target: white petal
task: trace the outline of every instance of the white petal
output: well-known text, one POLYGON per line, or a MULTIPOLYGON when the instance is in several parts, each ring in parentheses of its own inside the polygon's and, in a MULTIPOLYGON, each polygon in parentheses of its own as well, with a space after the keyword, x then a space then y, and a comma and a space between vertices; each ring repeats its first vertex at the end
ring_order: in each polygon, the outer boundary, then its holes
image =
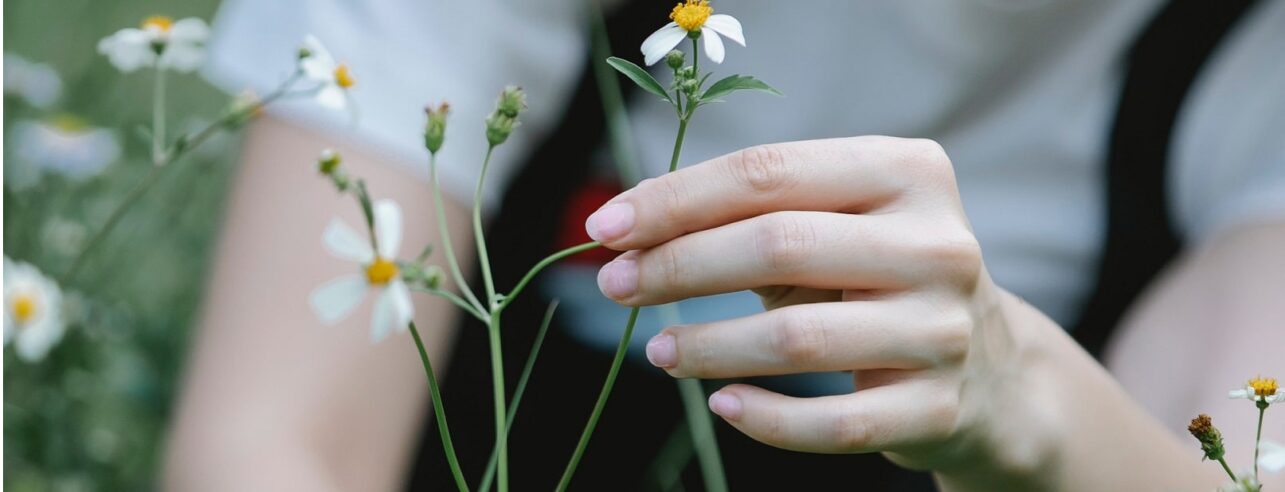
POLYGON ((1265 470, 1272 473, 1278 473, 1285 468, 1285 446, 1264 439, 1259 446, 1259 456, 1258 465, 1265 470))
POLYGON ((333 83, 329 83, 320 90, 315 97, 316 100, 320 105, 329 109, 342 110, 346 108, 347 104, 347 97, 343 89, 333 83))
POLYGON ((711 60, 716 63, 721 63, 724 59, 724 46, 720 38, 716 32, 709 31, 702 34, 704 40, 705 54, 711 60))
POLYGON ((311 54, 300 62, 300 66, 304 71, 306 76, 315 81, 332 81, 334 76, 334 71, 336 67, 335 61, 328 51, 315 36, 309 35, 304 38, 303 47, 311 54))
POLYGON ((383 340, 392 330, 397 320, 396 303, 392 288, 385 288, 379 295, 373 310, 372 316, 370 338, 371 343, 377 343, 383 340))
POLYGON ((193 17, 179 20, 171 27, 169 38, 171 43, 200 43, 205 41, 208 37, 210 32, 208 26, 202 19, 193 17))
POLYGON ((1242 389, 1238 389, 1236 390, 1231 390, 1229 393, 1229 398, 1234 399, 1248 399, 1253 394, 1252 390, 1242 389))
POLYGON ((344 319, 355 308, 362 302, 368 287, 366 280, 356 273, 339 277, 325 283, 313 290, 309 297, 310 306, 321 322, 326 325, 332 325, 344 319))
POLYGON ((411 298, 410 291, 406 284, 400 279, 391 281, 388 287, 389 294, 393 302, 395 327, 399 330, 406 330, 414 315, 413 303, 411 298))
POLYGON ((368 240, 356 232, 340 219, 333 218, 323 233, 323 243, 332 254, 339 258, 363 264, 368 264, 374 261, 374 253, 368 240))
POLYGON ((3 336, 3 344, 7 346, 13 337, 15 329, 14 324, 6 308, 3 312, 4 329, 3 336))
POLYGON ((54 345, 62 339, 65 329, 60 313, 61 307, 53 299, 49 299, 48 312, 38 320, 27 324, 16 337, 15 344, 16 353, 19 357, 28 362, 35 362, 43 359, 54 345))
POLYGON ((160 61, 162 66, 182 72, 192 72, 199 68, 205 62, 205 50, 200 45, 172 42, 164 51, 160 61))
POLYGON ((709 17, 706 21, 703 28, 708 28, 726 37, 740 45, 745 47, 746 43, 743 33, 742 27, 739 21, 730 15, 722 14, 717 14, 709 17))
POLYGON ((645 59, 645 65, 649 66, 654 64, 664 57, 670 51, 676 47, 687 35, 687 31, 680 27, 675 23, 671 22, 658 30, 645 39, 641 46, 641 51, 645 59))
POLYGON ((156 56, 150 45, 150 38, 144 31, 127 27, 100 41, 97 47, 99 53, 107 56, 112 65, 123 72, 131 72, 145 66, 150 66, 155 62, 156 56))
POLYGON ((385 199, 373 203, 373 214, 375 222, 375 230, 380 256, 386 259, 395 259, 399 250, 403 232, 402 213, 400 208, 395 201, 385 199))

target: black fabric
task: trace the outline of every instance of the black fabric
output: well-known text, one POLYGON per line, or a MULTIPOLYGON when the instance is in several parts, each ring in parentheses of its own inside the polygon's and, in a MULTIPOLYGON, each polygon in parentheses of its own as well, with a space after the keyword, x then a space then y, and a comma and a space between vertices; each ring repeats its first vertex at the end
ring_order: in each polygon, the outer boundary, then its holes
POLYGON ((1179 0, 1168 3, 1137 38, 1128 53, 1127 71, 1111 133, 1106 174, 1108 213, 1104 246, 1095 289, 1072 333, 1087 350, 1100 357, 1125 311, 1181 249, 1182 241, 1176 232, 1168 210, 1167 173, 1172 136, 1176 119, 1190 88, 1213 51, 1236 23, 1256 2, 1252 0, 1179 0))

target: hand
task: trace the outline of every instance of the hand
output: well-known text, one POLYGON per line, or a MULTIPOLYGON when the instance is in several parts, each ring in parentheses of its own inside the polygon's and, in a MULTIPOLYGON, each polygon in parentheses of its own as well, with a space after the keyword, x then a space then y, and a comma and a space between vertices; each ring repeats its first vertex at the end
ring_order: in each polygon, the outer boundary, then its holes
POLYGON ((1006 466, 1040 467, 1039 433, 1017 430, 1039 427, 1040 413, 1023 408, 1042 394, 1033 367, 1025 366, 1034 339, 1068 341, 1057 326, 994 285, 986 273, 979 245, 970 229, 955 184, 951 162, 936 142, 883 137, 861 137, 768 145, 750 148, 646 181, 614 198, 587 221, 588 233, 611 249, 628 251, 601 269, 598 282, 604 295, 629 306, 652 305, 692 297, 749 289, 759 294, 768 312, 738 319, 668 328, 650 341, 646 351, 651 362, 676 377, 723 378, 829 371, 853 371, 856 393, 815 398, 794 398, 740 383, 726 387, 709 397, 710 409, 753 439, 785 449, 825 453, 885 452, 901 465, 921 469, 944 469, 983 459, 1006 466))

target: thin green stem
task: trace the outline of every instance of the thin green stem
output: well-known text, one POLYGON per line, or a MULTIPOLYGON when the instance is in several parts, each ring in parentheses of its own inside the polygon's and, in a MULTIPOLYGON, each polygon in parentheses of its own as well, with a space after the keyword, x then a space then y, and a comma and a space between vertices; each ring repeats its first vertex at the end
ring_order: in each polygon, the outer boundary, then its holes
POLYGON ((440 239, 446 258, 449 270, 457 287, 476 311, 481 312, 487 311, 473 292, 461 270, 453 246, 446 217, 437 174, 436 153, 431 153, 430 164, 431 189, 436 213, 440 239))
POLYGON ((692 440, 701 470, 706 490, 712 492, 726 492, 728 488, 711 415, 706 405, 707 396, 699 380, 685 378, 676 380, 692 436, 692 440))
POLYGON ((411 286, 411 290, 441 297, 451 302, 484 323, 488 321, 488 316, 482 312, 478 311, 464 299, 450 291, 438 288, 428 288, 416 286, 411 286))
POLYGON ((699 49, 698 38, 690 38, 692 46, 692 61, 693 71, 698 78, 700 77, 699 68, 699 49))
POLYGON ((1220 457, 1217 460, 1233 482, 1236 482, 1238 479, 1226 462, 1224 458, 1220 457))
MULTIPOLYGON (((536 360, 548 331, 555 311, 560 301, 554 300, 547 309, 518 382, 507 412, 507 421, 505 431, 506 438, 511 431, 516 413, 521 402, 536 360)), ((491 454, 480 486, 478 491, 488 491, 493 480, 496 469, 498 454, 498 447, 494 447, 491 454)))
POLYGON ((1268 405, 1264 400, 1257 403, 1259 411, 1256 438, 1254 446, 1254 456, 1253 463, 1254 477, 1256 481, 1258 480, 1259 456, 1264 415, 1268 405))
POLYGON ((589 1, 592 10, 591 19, 591 47, 594 57, 595 78, 606 115, 606 122, 611 143, 611 151, 619 174, 626 187, 631 187, 641 180, 640 166, 636 163, 636 153, 625 108, 624 98, 616 73, 605 61, 611 56, 606 25, 599 0, 589 1))
POLYGON ((556 489, 558 492, 562 492, 567 489, 586 448, 605 406, 625 357, 639 313, 640 308, 635 307, 631 311, 606 379, 585 428, 556 489))
POLYGON ((497 487, 500 492, 508 492, 508 480, 507 417, 503 365, 500 334, 500 312, 492 312, 488 326, 493 382, 493 391, 495 420, 496 446, 498 456, 497 487))
POLYGON ((98 229, 76 256, 68 270, 57 280, 60 285, 65 285, 74 278, 84 266, 91 252, 99 246, 123 218, 125 214, 133 205, 139 201, 148 189, 164 174, 165 170, 173 166, 152 166, 145 177, 139 182, 135 186, 121 203, 112 212, 102 227, 98 229))
POLYGON ((511 303, 533 278, 545 268, 550 265, 566 257, 602 246, 598 241, 592 241, 558 251, 546 257, 531 268, 509 293, 507 293, 496 308, 497 311, 501 311, 511 303))
POLYGON ((439 385, 432 368, 431 363, 420 335, 413 321, 408 325, 419 352, 430 388, 430 395, 436 421, 438 426, 444 453, 458 489, 462 492, 468 492, 468 487, 458 462, 451 438, 443 404, 439 385))
POLYGON ((482 166, 474 198, 473 217, 472 215, 475 240, 478 253, 478 258, 486 291, 488 308, 495 306, 496 298, 494 284, 491 271, 487 246, 485 241, 481 212, 483 189, 490 160, 495 146, 493 145, 488 147, 482 166))
POLYGON ((653 461, 649 466, 647 474, 653 481, 654 490, 665 491, 674 489, 676 484, 681 487, 680 480, 682 471, 690 461, 694 452, 692 440, 692 433, 685 418, 679 422, 661 447, 653 461))
POLYGON ((152 154, 153 165, 159 166, 163 165, 166 159, 165 155, 166 125, 165 119, 166 113, 165 103, 166 97, 166 83, 165 70, 158 66, 155 70, 155 83, 153 93, 152 154))
POLYGON ((683 144, 688 123, 688 118, 684 116, 680 121, 676 138, 671 157, 671 161, 669 167, 669 172, 674 172, 677 168, 682 149, 683 144))

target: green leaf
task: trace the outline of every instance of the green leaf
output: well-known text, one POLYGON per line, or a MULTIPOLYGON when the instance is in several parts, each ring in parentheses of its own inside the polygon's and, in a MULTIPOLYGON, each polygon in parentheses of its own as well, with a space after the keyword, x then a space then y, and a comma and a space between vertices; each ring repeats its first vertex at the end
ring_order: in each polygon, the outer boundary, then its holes
POLYGON ((719 98, 740 90, 755 90, 779 96, 784 95, 780 91, 770 86, 764 82, 751 76, 731 75, 716 82, 712 85, 701 95, 700 100, 703 102, 711 102, 719 98))
POLYGON ((654 77, 641 67, 631 62, 618 57, 611 57, 606 60, 609 65, 629 78, 641 88, 658 96, 671 103, 673 103, 669 95, 658 81, 654 77))

